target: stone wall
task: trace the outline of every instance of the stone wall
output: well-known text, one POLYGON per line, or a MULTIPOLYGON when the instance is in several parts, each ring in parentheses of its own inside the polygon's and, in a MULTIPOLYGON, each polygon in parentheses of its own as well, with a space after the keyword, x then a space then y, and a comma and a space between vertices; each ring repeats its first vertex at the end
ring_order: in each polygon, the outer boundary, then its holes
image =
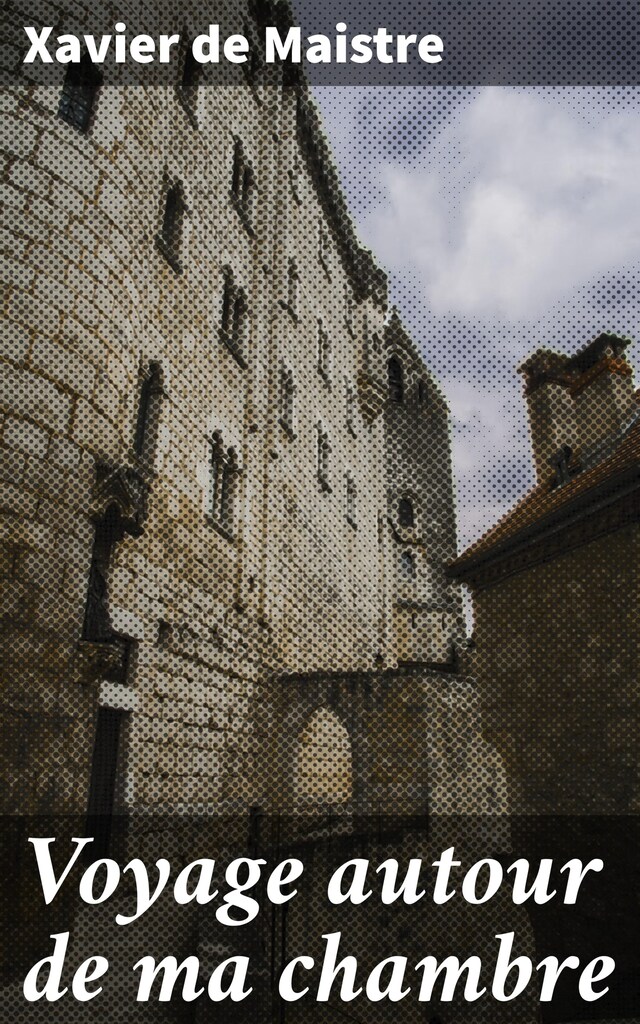
POLYGON ((514 788, 514 808, 527 813, 582 814, 624 813, 637 808, 637 739, 639 723, 635 682, 638 670, 638 647, 629 640, 636 635, 637 602, 638 526, 634 524, 502 581, 500 585, 477 591, 474 598, 477 642, 485 735, 504 756, 514 788))
POLYGON ((405 811, 474 794, 475 753, 465 769, 448 765, 442 737, 467 731, 467 683, 452 685, 461 626, 459 594, 442 569, 456 547, 446 402, 395 314, 388 318, 385 278, 354 236, 316 111, 303 82, 285 86, 274 66, 239 86, 182 88, 178 66, 175 84, 142 89, 124 83, 98 88, 86 132, 60 117, 61 87, 22 83, 4 90, 5 349, 2 363, 3 569, 2 626, 9 650, 1 710, 8 737, 2 756, 5 810, 107 813, 117 810, 245 812, 254 805, 283 810, 297 803, 301 743, 313 714, 333 715, 337 699, 354 759, 351 778, 319 783, 329 802, 405 811), (388 363, 394 356, 404 363, 405 394, 393 396, 388 363), (398 523, 398 501, 411 497, 414 525, 398 523), (423 685, 396 668, 404 664, 440 681, 423 685), (400 561, 407 551, 414 561, 408 574, 400 561))
POLYGON ((385 455, 387 470, 387 512, 384 523, 394 648, 400 663, 452 664, 456 657, 456 650, 463 635, 459 588, 446 580, 443 569, 456 554, 456 526, 454 510, 448 409, 443 395, 394 311, 385 329, 384 344, 390 399, 385 406, 385 455))

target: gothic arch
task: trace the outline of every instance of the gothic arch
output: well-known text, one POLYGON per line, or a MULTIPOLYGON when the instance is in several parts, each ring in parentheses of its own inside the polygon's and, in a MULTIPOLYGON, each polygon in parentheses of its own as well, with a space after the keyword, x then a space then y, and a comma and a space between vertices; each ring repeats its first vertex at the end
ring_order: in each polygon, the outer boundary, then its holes
POLYGON ((354 790, 354 762, 351 736, 341 717, 327 706, 320 706, 313 712, 298 735, 296 743, 293 782, 293 797, 296 810, 316 810, 324 808, 347 808, 352 801, 354 790))

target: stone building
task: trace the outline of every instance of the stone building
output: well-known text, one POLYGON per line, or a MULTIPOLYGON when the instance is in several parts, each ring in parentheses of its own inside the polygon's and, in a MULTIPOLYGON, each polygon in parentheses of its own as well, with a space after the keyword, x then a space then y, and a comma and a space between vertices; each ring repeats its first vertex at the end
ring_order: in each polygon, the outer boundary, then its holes
MULTIPOLYGON (((424 735, 439 736, 438 708, 451 725, 459 707, 465 743, 474 743, 472 686, 455 672, 462 620, 458 585, 446 579, 443 566, 456 553, 448 420, 444 398, 388 303, 385 276, 356 238, 307 85, 281 68, 252 60, 242 84, 210 88, 185 53, 176 66, 174 84, 142 89, 129 84, 105 85, 91 64, 72 65, 58 85, 30 80, 28 70, 3 90, 4 341, 2 359, 2 626, 8 654, 3 664, 2 806, 5 811, 109 814, 116 810, 267 811, 329 803, 363 811, 410 810, 452 799, 447 758, 427 756, 424 735)), ((222 31, 242 25, 257 37, 270 5, 221 12, 222 31)), ((18 39, 22 26, 17 13, 8 37, 18 39)))
POLYGON ((456 530, 448 435, 448 410, 441 394, 394 311, 385 330, 385 356, 389 377, 389 394, 384 411, 385 459, 387 470, 388 518, 392 548, 390 585, 393 596, 393 627, 396 656, 401 663, 455 663, 460 617, 459 595, 448 587, 443 568, 456 553, 456 530))
POLYGON ((513 812, 512 838, 534 857, 600 857, 605 870, 598 888, 568 916, 551 914, 546 922, 533 920, 538 951, 566 956, 606 949, 616 962, 616 984, 599 1005, 574 1004, 566 992, 542 1019, 573 1019, 575 1015, 637 1020, 640 992, 635 952, 638 948, 637 865, 639 797, 638 606, 640 447, 640 412, 631 369, 624 356, 628 341, 604 333, 570 357, 542 349, 522 365, 538 483, 507 516, 451 565, 450 577, 467 584, 473 593, 479 698, 485 739, 501 754, 507 773, 513 812))
POLYGON ((513 786, 514 811, 563 814, 627 813, 638 809, 637 581, 638 567, 638 493, 640 462, 640 414, 631 368, 624 357, 628 341, 604 333, 570 358, 542 349, 522 365, 538 482, 504 519, 453 564, 450 576, 469 585, 473 593, 478 667, 486 735, 504 757, 513 786))
MULTIPOLYGON (((460 672, 458 650, 464 633, 459 586, 444 576, 456 546, 447 407, 443 395, 388 302, 385 276, 357 240, 305 80, 253 60, 243 83, 216 88, 201 80, 185 52, 172 83, 144 89, 131 84, 105 85, 91 65, 72 66, 57 85, 19 78, 3 89, 3 348, 0 363, 3 682, 0 696, 2 811, 9 815, 69 815, 94 829, 104 849, 114 850, 113 823, 131 814, 231 815, 254 850, 282 814, 360 820, 358 837, 388 816, 500 811, 506 807, 500 760, 481 736, 473 682, 460 672)), ((5 967, 13 977, 65 923, 46 924, 18 863, 13 900, 4 907, 5 967)), ((255 983, 261 1009, 270 1020, 274 978, 289 935, 305 936, 315 895, 297 924, 276 916, 258 942, 266 967, 255 983)), ((241 24, 256 35, 268 6, 221 15, 229 31, 241 24)), ((194 924, 169 926, 176 951, 194 952, 194 924)), ((95 933, 96 917, 79 914, 74 933, 78 948, 95 933)), ((388 922, 370 918, 363 937, 385 932, 390 948, 396 940, 388 922)), ((430 923, 430 939, 446 948, 448 932, 430 923)), ((142 1010, 119 994, 122 1019, 142 1010)), ((197 23, 195 5, 180 16, 197 23)), ((5 992, 9 1018, 17 1008, 5 992)))

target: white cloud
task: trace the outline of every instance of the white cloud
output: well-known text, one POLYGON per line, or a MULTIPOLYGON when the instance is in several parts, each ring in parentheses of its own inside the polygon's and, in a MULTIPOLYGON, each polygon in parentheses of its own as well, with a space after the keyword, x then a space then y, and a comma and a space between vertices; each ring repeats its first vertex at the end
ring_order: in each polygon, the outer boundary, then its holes
POLYGON ((513 375, 508 384, 504 381, 483 386, 470 382, 464 382, 454 376, 445 378, 443 384, 451 410, 452 428, 452 448, 457 484, 459 542, 462 549, 489 528, 513 505, 515 498, 527 490, 533 481, 526 414, 519 380, 513 375))
POLYGON ((453 313, 466 316, 497 316, 511 320, 536 317, 577 286, 637 257, 640 247, 640 220, 635 214, 640 167, 640 139, 635 111, 600 117, 598 126, 535 92, 491 88, 480 90, 474 102, 464 107, 437 141, 411 155, 411 161, 387 161, 377 169, 387 201, 366 217, 360 228, 385 265, 395 271, 408 266, 422 278, 426 298, 434 314, 453 313))
POLYGON ((390 274, 391 293, 430 366, 438 373, 451 409, 460 541, 463 547, 495 523, 530 485, 533 475, 525 405, 516 366, 541 344, 571 354, 604 329, 632 337, 640 331, 637 288, 640 247, 638 92, 583 88, 535 90, 509 89, 458 90, 402 89, 332 89, 318 91, 331 141, 341 168, 359 233, 390 274))

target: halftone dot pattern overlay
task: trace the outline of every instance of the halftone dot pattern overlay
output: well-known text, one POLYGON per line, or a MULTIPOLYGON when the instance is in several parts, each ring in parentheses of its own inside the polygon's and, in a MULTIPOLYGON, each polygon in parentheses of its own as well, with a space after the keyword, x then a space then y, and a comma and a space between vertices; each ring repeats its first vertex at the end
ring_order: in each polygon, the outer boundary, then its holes
MULTIPOLYGON (((3 345, 0 366, 0 497, 3 659, 0 691, 3 897, 2 1021, 67 1020, 462 1022, 540 1019, 535 966, 544 956, 616 957, 616 974, 590 1019, 633 1020, 637 1010, 637 614, 639 417, 632 362, 637 317, 636 108, 631 31, 619 41, 624 72, 598 73, 562 42, 575 7, 555 4, 562 83, 601 82, 597 87, 561 87, 556 72, 470 74, 438 88, 313 88, 301 77, 253 62, 224 88, 209 88, 184 49, 170 81, 114 85, 84 61, 52 79, 8 78, 2 88, 3 345), (25 1001, 24 976, 69 931, 65 986, 84 957, 104 955, 110 968, 95 1000, 25 1001), (553 858, 552 883, 562 892, 564 863, 603 858, 573 906, 517 904, 508 867, 519 858, 553 858), (481 957, 485 995, 465 1001, 464 986, 420 985, 416 965, 427 956, 481 957), (29 836, 56 836, 53 861, 61 872, 79 836, 93 840, 51 907, 44 907, 29 836), (235 928, 218 911, 235 884, 225 865, 235 858, 265 859, 250 887, 262 907, 254 922, 235 928), (192 958, 172 997, 136 1002, 135 963, 143 956, 192 958), (490 898, 433 901, 439 859, 451 847, 460 861, 450 879, 457 891, 473 863, 488 860, 474 893, 500 877, 490 898), (514 933, 511 957, 528 957, 535 970, 515 1003, 491 990, 500 935, 514 933), (136 904, 131 859, 171 862, 171 880, 151 911, 122 926, 136 904), (346 860, 367 861, 372 896, 357 906, 328 904, 327 879, 346 860), (421 860, 416 904, 382 901, 378 864, 421 860), (248 956, 251 999, 217 1001, 209 979, 231 956, 248 956), (185 864, 212 858, 211 900, 177 905, 171 888, 185 864), (287 856, 305 865, 295 898, 281 906, 267 900, 266 872, 287 856), (278 995, 282 971, 293 956, 313 956, 308 998, 287 1002, 278 995), (347 964, 326 1001, 315 998, 323 961, 337 932, 347 964), (89 906, 78 895, 79 879, 99 857, 92 892, 114 894, 89 906), (387 995, 402 969, 409 991, 395 1003, 387 995)), ((544 1020, 584 1020, 585 1004, 567 973, 544 1020)), ((247 10, 225 5, 219 17, 253 34, 273 10, 258 3, 247 10)), ((161 10, 163 26, 184 22, 185 39, 203 12, 161 10)), ((367 17, 409 24, 411 11, 379 7, 367 17)), ((81 5, 71 19, 88 30, 95 16, 81 5)), ((296 12, 324 24, 331 9, 296 12)), ((490 4, 474 6, 478 20, 497 16, 490 4)))
POLYGON ((414 2, 351 3, 347 9, 337 0, 295 0, 257 0, 249 6, 226 0, 213 10, 188 4, 177 18, 173 3, 137 4, 123 1, 115 12, 107 3, 32 10, 27 23, 36 33, 24 34, 24 11, 16 0, 7 0, 5 44, 0 79, 4 84, 17 77, 52 85, 61 82, 60 67, 46 56, 69 43, 67 35, 96 37, 98 48, 104 35, 109 39, 101 62, 106 84, 172 84, 184 41, 207 37, 194 69, 204 85, 239 85, 244 81, 247 69, 267 61, 297 79, 302 69, 312 84, 319 86, 573 86, 637 86, 640 75, 638 11, 630 0, 609 0, 606 6, 596 0, 559 3, 549 0, 515 3, 510 0, 436 0, 427 6, 414 2), (236 58, 245 52, 226 40, 241 33, 250 52, 246 64, 236 58), (149 37, 141 44, 131 42, 140 36, 149 37), (169 42, 177 32, 181 42, 169 42))

